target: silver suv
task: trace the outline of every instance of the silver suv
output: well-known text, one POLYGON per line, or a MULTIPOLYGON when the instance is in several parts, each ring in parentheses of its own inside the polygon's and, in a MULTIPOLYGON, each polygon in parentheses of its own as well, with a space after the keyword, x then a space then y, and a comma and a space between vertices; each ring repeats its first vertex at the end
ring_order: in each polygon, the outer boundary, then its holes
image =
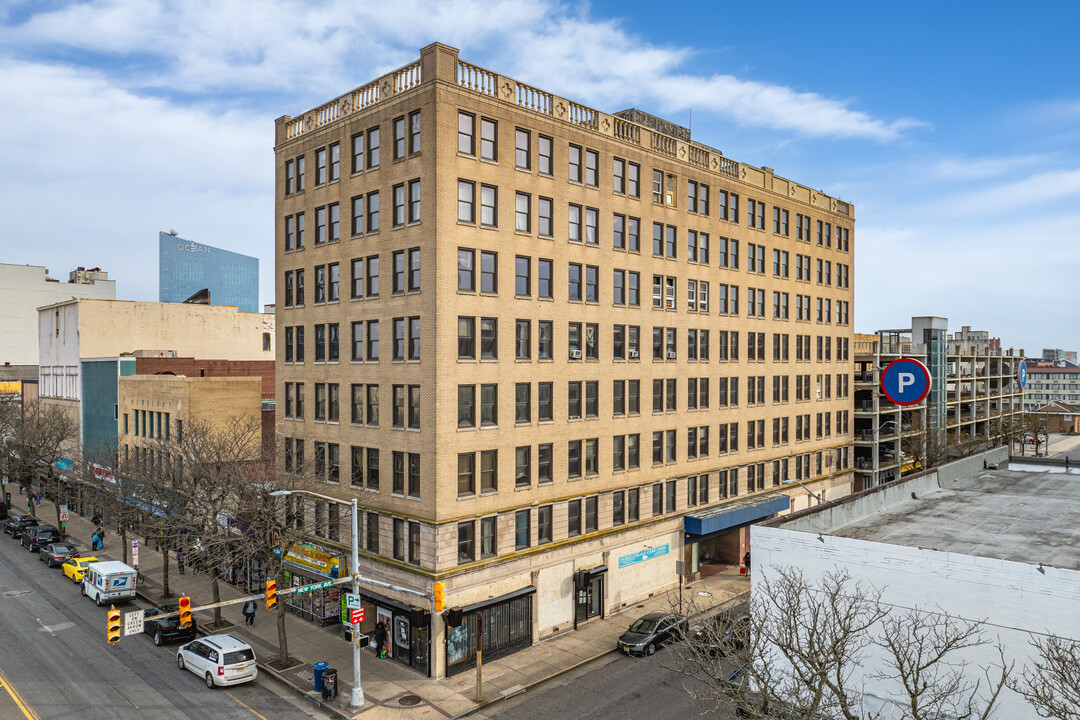
POLYGON ((208 688, 232 685, 252 681, 257 677, 257 665, 254 652, 250 645, 228 634, 206 636, 181 646, 177 650, 177 664, 180 669, 187 669, 204 678, 208 688))

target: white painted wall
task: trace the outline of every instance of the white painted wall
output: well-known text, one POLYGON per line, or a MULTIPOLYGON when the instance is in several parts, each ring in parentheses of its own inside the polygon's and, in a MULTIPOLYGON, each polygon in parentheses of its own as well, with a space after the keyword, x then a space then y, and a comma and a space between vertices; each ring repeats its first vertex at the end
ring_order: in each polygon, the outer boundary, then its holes
MULTIPOLYGON (((999 637, 1009 658, 1016 660, 1018 669, 1029 660, 1029 633, 1050 633, 1080 641, 1080 571, 1045 568, 1041 574, 1035 565, 823 535, 823 543, 817 534, 781 528, 754 526, 751 531, 755 558, 751 592, 760 592, 761 581, 783 565, 800 568, 812 584, 838 565, 847 569, 855 580, 860 579, 884 590, 884 600, 901 611, 914 607, 930 610, 937 608, 963 619, 985 622, 988 635, 999 637)), ((886 681, 873 679, 872 674, 883 668, 880 655, 871 655, 862 672, 854 678, 854 687, 864 683, 866 708, 871 709, 870 702, 886 703, 896 690, 886 681)), ((1038 715, 1018 694, 1005 690, 995 716, 999 720, 1037 720, 1038 715)), ((994 662, 998 658, 991 648, 976 648, 967 655, 973 676, 982 676, 977 666, 994 662)))
POLYGON ((91 298, 116 299, 115 281, 103 280, 90 284, 46 281, 46 269, 41 266, 0 264, 0 365, 6 362, 16 365, 39 365, 38 307, 77 298, 91 298))
POLYGON ((683 540, 681 530, 659 534, 643 541, 612 548, 608 557, 608 571, 607 612, 612 613, 622 609, 622 605, 636 603, 648 597, 651 591, 655 594, 663 592, 679 583, 675 563, 683 557, 683 540), (668 548, 668 553, 619 568, 619 558, 645 550, 659 548, 666 544, 668 548))
POLYGON ((69 303, 35 313, 39 316, 38 333, 38 343, 40 352, 39 367, 39 397, 55 397, 78 400, 81 396, 80 336, 78 327, 79 313, 79 303, 69 303))

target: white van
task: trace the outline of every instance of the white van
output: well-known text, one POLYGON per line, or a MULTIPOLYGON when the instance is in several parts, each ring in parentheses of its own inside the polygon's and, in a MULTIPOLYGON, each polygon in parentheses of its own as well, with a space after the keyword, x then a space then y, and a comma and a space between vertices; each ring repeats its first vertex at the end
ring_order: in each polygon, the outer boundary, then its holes
POLYGON ((83 577, 82 594, 93 599, 98 606, 118 600, 123 601, 135 599, 136 593, 136 569, 118 561, 104 561, 88 564, 83 577))
POLYGON ((251 646, 231 635, 223 634, 206 636, 178 647, 176 655, 177 665, 181 670, 186 669, 203 678, 208 688, 232 685, 255 680, 258 675, 256 657, 251 646))

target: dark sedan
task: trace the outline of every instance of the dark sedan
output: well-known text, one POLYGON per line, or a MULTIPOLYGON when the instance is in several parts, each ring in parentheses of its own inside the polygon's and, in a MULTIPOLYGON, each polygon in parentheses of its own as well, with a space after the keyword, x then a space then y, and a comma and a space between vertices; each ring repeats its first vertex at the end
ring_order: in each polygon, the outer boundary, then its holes
POLYGON ((144 633, 152 637, 155 645, 160 646, 167 642, 175 641, 188 642, 193 641, 196 637, 196 624, 193 620, 188 628, 179 628, 179 615, 160 618, 156 616, 167 613, 175 613, 178 608, 174 606, 163 606, 159 608, 148 608, 144 614, 144 633))
POLYGON ((39 552, 39 560, 46 563, 50 567, 59 566, 68 560, 78 556, 78 552, 76 548, 73 544, 65 542, 56 542, 43 546, 39 552))
POLYGON ((50 525, 38 525, 40 526, 25 529, 20 536, 20 540, 22 545, 32 552, 36 552, 46 545, 58 542, 62 542, 63 538, 58 529, 50 525))
POLYGON ((652 655, 660 647, 667 642, 680 639, 685 636, 687 628, 687 619, 683 616, 676 614, 655 612, 646 614, 636 620, 618 640, 617 645, 618 649, 629 654, 652 655))
POLYGON ((694 628, 690 640, 701 652, 714 656, 731 656, 744 649, 749 642, 749 616, 746 611, 728 610, 717 614, 705 620, 703 624, 694 628))
POLYGON ((35 527, 39 524, 39 520, 35 516, 27 515, 21 516, 13 514, 4 526, 4 532, 12 536, 13 539, 18 539, 25 528, 35 527))

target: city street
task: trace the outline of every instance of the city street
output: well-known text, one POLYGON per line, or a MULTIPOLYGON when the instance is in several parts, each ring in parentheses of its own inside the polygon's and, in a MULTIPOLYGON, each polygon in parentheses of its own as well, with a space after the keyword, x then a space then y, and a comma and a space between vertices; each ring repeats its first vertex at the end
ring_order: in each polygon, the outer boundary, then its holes
MULTIPOLYGON (((478 712, 473 716, 503 720, 547 720, 551 718, 566 720, 604 719, 609 720, 635 720, 642 717, 651 720, 685 720, 701 715, 705 708, 697 703, 685 689, 696 684, 694 680, 669 668, 677 661, 669 648, 663 648, 653 657, 630 657, 614 653, 478 712)), ((720 720, 736 718, 733 707, 724 712, 709 713, 708 717, 720 720)))
MULTIPOLYGON (((196 675, 177 669, 173 646, 155 647, 148 636, 126 637, 112 647, 106 643, 106 608, 97 608, 58 568, 48 569, 17 542, 4 534, 0 541, 0 717, 11 718, 133 720, 213 717, 240 720, 263 718, 297 720, 328 717, 269 678, 260 676, 258 682, 210 691, 196 675)), ((124 612, 141 606, 134 603, 116 606, 124 612)))

